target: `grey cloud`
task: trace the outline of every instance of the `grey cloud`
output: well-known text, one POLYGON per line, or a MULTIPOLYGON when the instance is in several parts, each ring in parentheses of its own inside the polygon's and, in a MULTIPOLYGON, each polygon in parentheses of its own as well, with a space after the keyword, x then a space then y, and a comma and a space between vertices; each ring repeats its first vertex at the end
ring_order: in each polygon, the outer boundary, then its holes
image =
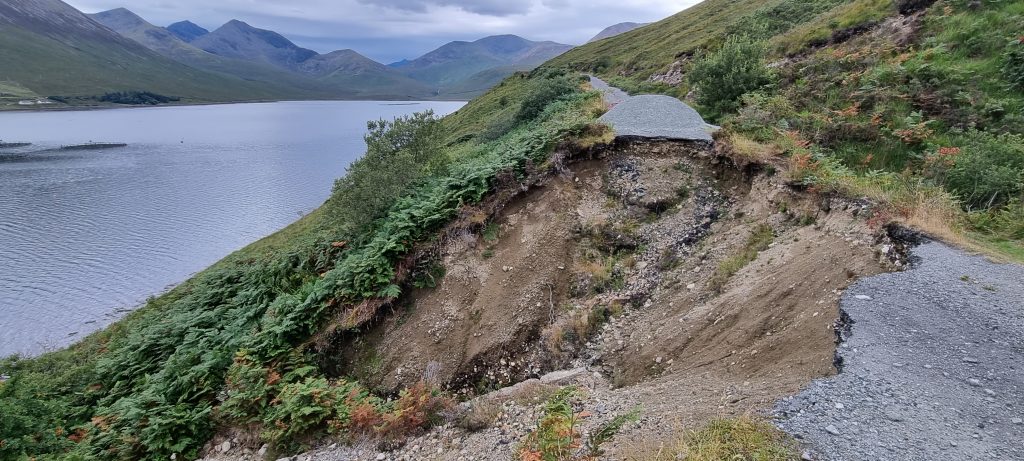
POLYGON ((358 0, 360 3, 418 13, 426 13, 431 6, 449 6, 458 8, 468 12, 490 16, 502 17, 520 14, 525 14, 530 11, 531 1, 513 0, 358 0))

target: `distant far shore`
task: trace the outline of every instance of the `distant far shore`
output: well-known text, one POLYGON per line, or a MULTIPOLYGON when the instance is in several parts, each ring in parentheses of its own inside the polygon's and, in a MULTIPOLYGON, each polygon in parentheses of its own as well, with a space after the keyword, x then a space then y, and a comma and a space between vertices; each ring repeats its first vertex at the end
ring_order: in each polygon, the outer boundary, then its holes
POLYGON ((192 106, 204 106, 238 104, 276 103, 281 102, 305 102, 328 101, 334 102, 353 101, 375 101, 395 103, 412 104, 424 102, 466 102, 466 99, 449 99, 445 98, 427 99, 399 99, 377 98, 360 98, 358 99, 277 99, 255 100, 221 101, 182 101, 151 105, 106 104, 84 105, 51 105, 43 107, 38 106, 20 106, 16 105, 0 106, 0 113, 31 112, 80 111, 96 110, 129 109, 192 106))

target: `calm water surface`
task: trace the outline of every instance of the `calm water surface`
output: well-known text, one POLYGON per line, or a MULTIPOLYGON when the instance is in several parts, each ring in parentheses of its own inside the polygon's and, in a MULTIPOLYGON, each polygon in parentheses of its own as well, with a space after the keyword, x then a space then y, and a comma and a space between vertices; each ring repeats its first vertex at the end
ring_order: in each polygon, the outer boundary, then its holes
POLYGON ((16 353, 32 354, 66 345, 114 321, 143 301, 238 249, 289 224, 320 205, 328 197, 333 180, 343 174, 346 166, 363 154, 366 121, 431 109, 444 115, 462 106, 460 102, 434 102, 403 105, 378 102, 284 102, 279 103, 35 113, 0 113, 0 140, 34 142, 30 148, 0 150, 0 356, 16 353), (47 149, 90 141, 127 142, 127 148, 93 151, 60 151, 47 149))

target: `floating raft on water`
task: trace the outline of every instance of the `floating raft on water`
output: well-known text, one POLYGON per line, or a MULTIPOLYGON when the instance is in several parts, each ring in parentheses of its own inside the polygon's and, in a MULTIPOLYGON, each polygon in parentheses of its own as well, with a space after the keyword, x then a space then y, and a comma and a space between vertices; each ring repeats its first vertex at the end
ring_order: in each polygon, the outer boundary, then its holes
POLYGON ((33 143, 25 142, 0 142, 0 149, 5 148, 17 148, 31 146, 33 143))
POLYGON ((93 142, 82 144, 60 146, 60 150, 93 150, 125 147, 128 145, 125 143, 111 143, 93 142))

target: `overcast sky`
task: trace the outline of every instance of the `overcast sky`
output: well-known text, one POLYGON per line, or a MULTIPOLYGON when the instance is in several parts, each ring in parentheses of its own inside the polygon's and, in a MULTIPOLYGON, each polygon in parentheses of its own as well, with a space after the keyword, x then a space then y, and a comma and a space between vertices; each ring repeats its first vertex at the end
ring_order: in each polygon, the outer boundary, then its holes
POLYGON ((277 31, 298 44, 322 53, 345 48, 352 48, 376 60, 387 63, 406 58, 414 58, 449 41, 470 40, 497 34, 516 34, 532 40, 550 40, 571 44, 581 44, 607 26, 622 22, 649 22, 662 19, 695 4, 701 0, 285 0, 64 0, 88 14, 118 7, 126 7, 160 27, 186 18, 210 30, 231 19, 238 19, 257 27, 277 31))

